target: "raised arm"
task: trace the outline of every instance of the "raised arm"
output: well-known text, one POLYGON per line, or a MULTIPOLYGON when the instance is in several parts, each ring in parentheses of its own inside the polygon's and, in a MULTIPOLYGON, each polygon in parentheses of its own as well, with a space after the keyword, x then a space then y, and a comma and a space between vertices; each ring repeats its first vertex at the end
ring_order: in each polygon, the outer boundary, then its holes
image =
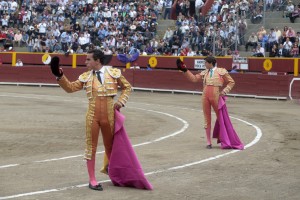
POLYGON ((193 82, 197 82, 201 81, 203 76, 199 73, 195 75, 188 70, 185 64, 186 63, 184 63, 179 59, 177 59, 176 64, 178 69, 184 73, 184 75, 189 81, 193 82))
POLYGON ((55 75, 59 85, 68 93, 70 93, 78 91, 82 89, 83 88, 83 84, 82 82, 78 80, 73 82, 70 82, 67 78, 63 73, 63 72, 62 68, 59 68, 59 61, 60 63, 59 57, 53 57, 51 60, 50 64, 51 70, 53 75, 55 75))

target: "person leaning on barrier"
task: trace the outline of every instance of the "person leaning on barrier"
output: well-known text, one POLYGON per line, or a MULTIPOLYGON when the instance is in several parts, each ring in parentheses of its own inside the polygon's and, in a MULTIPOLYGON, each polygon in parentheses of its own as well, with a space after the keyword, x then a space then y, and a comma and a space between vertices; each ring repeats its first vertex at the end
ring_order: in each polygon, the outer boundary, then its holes
POLYGON ((177 59, 176 63, 179 70, 183 72, 185 77, 192 82, 198 82, 203 81, 203 86, 202 105, 204 116, 204 127, 206 132, 207 144, 207 148, 210 149, 212 148, 211 137, 211 107, 213 108, 218 119, 218 103, 220 95, 224 95, 228 94, 235 84, 235 82, 229 74, 225 68, 218 68, 216 65, 216 61, 215 57, 211 56, 207 56, 204 60, 205 60, 205 65, 206 69, 200 73, 194 75, 193 73, 188 70, 185 64, 179 59, 177 59), (225 83, 225 87, 222 91, 221 89, 225 83))
POLYGON ((121 70, 107 65, 111 59, 112 55, 106 55, 100 50, 90 50, 87 54, 85 63, 88 69, 88 71, 80 75, 77 81, 70 82, 64 74, 62 68, 59 68, 60 59, 57 57, 52 57, 50 65, 52 73, 57 77, 58 84, 68 93, 76 92, 85 88, 87 97, 89 102, 88 110, 86 116, 86 140, 85 158, 87 162, 87 169, 89 176, 89 188, 95 190, 103 190, 102 185, 96 181, 95 172, 95 160, 97 148, 99 132, 101 130, 103 142, 105 149, 104 165, 105 163, 106 165, 102 171, 107 174, 108 164, 112 150, 114 127, 114 109, 118 110, 125 105, 131 92, 131 86, 130 84, 121 73, 121 70), (118 85, 122 91, 115 103, 113 98, 117 95, 118 85))

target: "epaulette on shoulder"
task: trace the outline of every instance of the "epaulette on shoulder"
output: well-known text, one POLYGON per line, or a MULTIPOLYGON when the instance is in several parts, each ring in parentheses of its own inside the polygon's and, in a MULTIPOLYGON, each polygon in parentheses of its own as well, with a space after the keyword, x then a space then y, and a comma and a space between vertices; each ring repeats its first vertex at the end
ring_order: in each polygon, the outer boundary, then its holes
POLYGON ((204 75, 208 73, 208 69, 204 69, 206 70, 201 71, 200 75, 204 75))
POLYGON ((119 78, 121 75, 121 70, 120 69, 109 67, 111 68, 107 68, 107 70, 111 77, 112 76, 114 78, 119 78))
POLYGON ((224 74, 228 73, 226 69, 224 68, 217 68, 219 74, 222 75, 226 75, 224 74))
POLYGON ((89 72, 84 72, 84 73, 80 75, 78 79, 82 82, 87 82, 90 78, 92 74, 92 71, 87 71, 89 72))

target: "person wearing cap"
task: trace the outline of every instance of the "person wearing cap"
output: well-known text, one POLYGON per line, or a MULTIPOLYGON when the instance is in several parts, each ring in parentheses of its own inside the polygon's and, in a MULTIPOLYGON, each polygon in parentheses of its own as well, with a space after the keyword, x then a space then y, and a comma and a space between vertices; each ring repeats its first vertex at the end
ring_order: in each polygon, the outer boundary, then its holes
POLYGON ((192 72, 188 70, 185 64, 178 58, 176 63, 179 70, 183 72, 184 76, 191 82, 198 82, 203 81, 202 105, 204 116, 204 127, 206 134, 207 144, 206 148, 210 149, 212 148, 211 135, 211 107, 215 112, 218 119, 218 103, 220 95, 224 96, 229 93, 234 86, 235 82, 229 74, 225 68, 220 68, 216 66, 216 61, 215 57, 211 56, 207 56, 204 60, 205 64, 205 70, 197 74, 193 74, 192 72))
MULTIPOLYGON (((89 70, 79 76, 78 80, 71 82, 68 79, 64 74, 62 68, 59 68, 59 57, 53 57, 50 64, 51 70, 56 77, 58 83, 66 92, 71 93, 82 90, 84 87, 89 102, 86 117, 86 145, 84 157, 86 160, 86 164, 89 177, 89 188, 94 190, 103 191, 102 185, 96 181, 95 170, 95 164, 98 140, 100 130, 101 130, 103 142, 105 149, 105 159, 109 162, 110 157, 112 150, 114 127, 115 120, 114 117, 114 111, 124 107, 128 100, 131 90, 131 86, 130 84, 121 73, 121 70, 107 65, 110 61, 113 55, 106 55, 100 50, 90 50, 87 54, 85 63, 88 69, 89 70), (120 87, 122 92, 114 102, 114 99, 117 95, 118 87, 120 87)), ((103 172, 107 173, 107 166, 103 170, 103 172)))

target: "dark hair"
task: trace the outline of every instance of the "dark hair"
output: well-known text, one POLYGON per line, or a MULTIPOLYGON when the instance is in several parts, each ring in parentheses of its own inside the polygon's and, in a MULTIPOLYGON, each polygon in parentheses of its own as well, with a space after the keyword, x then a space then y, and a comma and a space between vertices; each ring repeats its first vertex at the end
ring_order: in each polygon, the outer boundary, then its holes
POLYGON ((204 60, 209 63, 213 65, 214 67, 216 63, 216 61, 215 57, 211 56, 207 56, 204 60))
POLYGON ((110 55, 105 55, 104 52, 98 49, 93 49, 88 51, 89 54, 93 54, 93 58, 95 61, 99 59, 100 63, 103 65, 107 65, 111 60, 113 56, 112 54, 110 55))
POLYGON ((88 54, 93 54, 93 58, 95 61, 98 60, 102 63, 101 61, 102 61, 104 57, 104 54, 101 50, 95 49, 91 50, 90 51, 89 49, 88 54))

